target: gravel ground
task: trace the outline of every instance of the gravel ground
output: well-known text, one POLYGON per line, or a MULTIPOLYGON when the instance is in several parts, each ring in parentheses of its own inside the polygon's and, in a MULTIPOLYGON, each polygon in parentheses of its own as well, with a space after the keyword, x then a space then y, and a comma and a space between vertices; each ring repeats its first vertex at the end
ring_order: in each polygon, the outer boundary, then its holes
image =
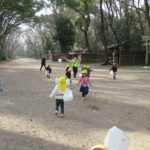
POLYGON ((117 80, 113 80, 108 71, 109 66, 101 66, 97 64, 91 65, 94 70, 91 75, 91 80, 93 84, 90 90, 90 92, 86 100, 81 100, 81 93, 79 93, 79 88, 76 84, 77 80, 73 79, 73 85, 72 87, 74 95, 74 101, 65 103, 65 117, 63 118, 54 116, 54 110, 55 100, 48 97, 54 86, 54 79, 65 74, 65 63, 50 62, 53 70, 52 71, 51 79, 47 79, 44 74, 44 70, 40 72, 39 70, 40 61, 32 59, 18 59, 10 62, 0 64, 0 76, 5 82, 5 91, 0 94, 0 150, 90 150, 91 147, 97 144, 103 144, 105 138, 109 128, 115 125, 121 128, 130 138, 131 142, 129 150, 150 150, 150 70, 139 67, 119 67, 119 70, 117 80))

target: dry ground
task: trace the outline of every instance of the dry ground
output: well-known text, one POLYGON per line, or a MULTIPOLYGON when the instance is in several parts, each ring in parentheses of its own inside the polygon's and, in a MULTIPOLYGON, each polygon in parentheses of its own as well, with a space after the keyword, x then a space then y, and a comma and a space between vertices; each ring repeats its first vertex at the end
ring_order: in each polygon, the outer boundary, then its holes
POLYGON ((54 86, 54 78, 64 74, 64 63, 51 63, 53 70, 51 79, 47 79, 44 74, 44 71, 39 72, 39 67, 40 61, 29 59, 19 59, 14 61, 3 64, 0 64, 0 76, 4 79, 6 90, 2 93, 0 93, 0 150, 90 150, 91 147, 96 144, 103 144, 108 129, 115 125, 121 128, 129 136, 131 143, 129 150, 150 150, 150 71, 139 67, 119 67, 118 78, 115 82, 108 73, 108 67, 103 67, 97 64, 92 66, 94 70, 92 73, 91 78, 93 85, 86 101, 81 100, 81 94, 77 91, 80 89, 76 85, 77 80, 73 80, 74 101, 65 103, 65 117, 61 118, 54 115, 54 107, 55 101, 48 98, 49 95, 54 86))

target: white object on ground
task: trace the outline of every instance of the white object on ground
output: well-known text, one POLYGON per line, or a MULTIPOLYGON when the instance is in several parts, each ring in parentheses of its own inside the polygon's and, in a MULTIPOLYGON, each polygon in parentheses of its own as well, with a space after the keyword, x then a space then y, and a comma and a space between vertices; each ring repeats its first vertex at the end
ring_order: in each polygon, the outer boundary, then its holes
POLYGON ((130 143, 130 141, 128 137, 122 130, 115 126, 110 129, 109 130, 106 137, 104 142, 104 146, 108 147, 110 150, 127 150, 130 143))
POLYGON ((62 59, 58 59, 58 62, 61 63, 62 61, 62 59))
POLYGON ((65 90, 63 98, 64 101, 72 101, 73 99, 73 95, 72 90, 68 89, 66 90, 65 90))
POLYGON ((113 76, 113 71, 111 69, 110 74, 111 75, 113 76))
POLYGON ((56 85, 52 91, 49 97, 50 97, 50 98, 54 96, 57 90, 58 86, 56 85))

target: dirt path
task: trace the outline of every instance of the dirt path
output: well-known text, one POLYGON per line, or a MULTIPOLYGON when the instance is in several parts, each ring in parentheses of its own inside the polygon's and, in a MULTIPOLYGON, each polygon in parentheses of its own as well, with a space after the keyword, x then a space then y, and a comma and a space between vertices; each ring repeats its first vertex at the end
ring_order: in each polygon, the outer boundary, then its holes
POLYGON ((131 140, 131 144, 129 150, 150 150, 150 70, 145 70, 141 68, 123 67, 119 69, 118 80, 113 81, 108 73, 108 67, 101 67, 98 65, 94 65, 94 71, 91 77, 93 84, 91 91, 86 101, 81 100, 80 94, 76 85, 77 80, 73 80, 73 84, 74 100, 71 102, 65 103, 65 117, 61 118, 54 115, 54 108, 55 100, 49 100, 48 96, 54 85, 54 78, 64 74, 64 68, 65 64, 52 63, 53 72, 50 81, 44 75, 44 71, 40 72, 39 69, 39 61, 31 59, 19 59, 5 64, 0 64, 0 77, 4 79, 6 88, 5 92, 0 93, 0 150, 90 150, 91 147, 96 144, 103 144, 103 142, 107 133, 108 129, 115 125, 124 130, 131 140))

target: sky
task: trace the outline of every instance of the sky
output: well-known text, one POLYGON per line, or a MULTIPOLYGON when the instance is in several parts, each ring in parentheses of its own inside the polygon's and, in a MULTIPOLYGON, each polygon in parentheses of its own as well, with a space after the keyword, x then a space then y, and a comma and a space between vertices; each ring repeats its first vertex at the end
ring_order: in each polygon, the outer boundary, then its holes
MULTIPOLYGON (((45 8, 47 7, 44 8, 35 14, 38 16, 43 15, 47 15, 52 13, 52 9, 50 8, 45 8)), ((21 27, 21 29, 25 30, 29 27, 27 25, 23 24, 19 26, 21 27)), ((140 4, 143 5, 144 4, 144 0, 140 0, 140 4)), ((43 0, 44 2, 49 3, 48 0, 43 0)), ((139 0, 135 0, 135 2, 137 1, 139 0)))

